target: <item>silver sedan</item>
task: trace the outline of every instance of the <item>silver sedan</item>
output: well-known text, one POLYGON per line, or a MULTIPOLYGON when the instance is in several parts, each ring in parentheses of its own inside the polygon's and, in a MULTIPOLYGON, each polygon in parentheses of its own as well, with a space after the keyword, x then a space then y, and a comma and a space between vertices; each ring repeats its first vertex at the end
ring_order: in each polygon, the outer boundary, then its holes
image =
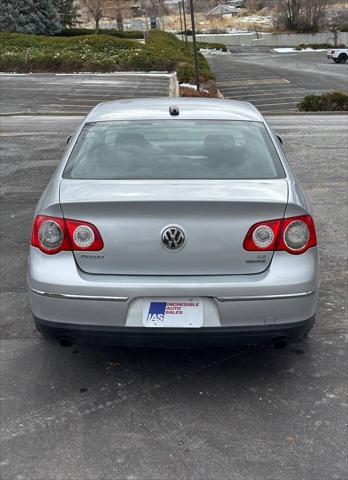
POLYGON ((33 225, 29 258, 28 281, 31 307, 37 327, 44 335, 66 346, 78 341, 161 346, 168 342, 178 345, 253 342, 268 340, 280 343, 308 332, 314 324, 320 280, 316 231, 306 196, 288 164, 279 138, 258 111, 249 103, 208 99, 156 99, 115 101, 97 105, 84 120, 69 141, 62 159, 37 205, 33 225))

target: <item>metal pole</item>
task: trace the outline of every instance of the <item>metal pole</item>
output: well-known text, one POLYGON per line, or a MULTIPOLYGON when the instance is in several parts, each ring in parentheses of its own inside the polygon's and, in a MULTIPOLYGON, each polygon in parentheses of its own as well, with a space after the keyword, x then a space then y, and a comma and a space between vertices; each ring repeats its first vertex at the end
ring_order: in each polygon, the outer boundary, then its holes
POLYGON ((180 23, 181 35, 182 41, 184 40, 183 25, 182 20, 181 5, 180 0, 178 4, 179 10, 180 23))
POLYGON ((186 21, 185 4, 185 0, 182 0, 182 4, 183 18, 184 24, 185 36, 185 40, 186 44, 188 42, 187 37, 187 26, 186 21))
POLYGON ((160 10, 160 16, 161 28, 164 32, 165 29, 164 22, 164 0, 159 0, 160 10))
POLYGON ((193 0, 190 0, 190 12, 191 16, 192 36, 193 50, 195 66, 195 77, 197 88, 198 91, 200 88, 199 64, 198 58, 198 54, 196 40, 195 24, 194 15, 194 11, 193 0))

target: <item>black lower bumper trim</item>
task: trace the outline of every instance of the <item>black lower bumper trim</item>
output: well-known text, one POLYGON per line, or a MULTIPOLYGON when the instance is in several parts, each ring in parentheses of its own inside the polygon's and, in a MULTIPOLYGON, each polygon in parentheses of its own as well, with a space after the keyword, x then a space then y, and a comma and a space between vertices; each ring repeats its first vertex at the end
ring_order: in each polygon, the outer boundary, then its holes
POLYGON ((309 319, 301 322, 274 325, 233 327, 210 327, 199 329, 163 329, 135 327, 120 327, 79 325, 45 321, 34 317, 37 328, 44 335, 53 340, 65 337, 71 339, 73 343, 81 343, 128 346, 151 347, 163 348, 169 346, 181 347, 200 346, 223 346, 261 343, 284 337, 290 339, 295 339, 311 330, 315 320, 315 315, 309 319))

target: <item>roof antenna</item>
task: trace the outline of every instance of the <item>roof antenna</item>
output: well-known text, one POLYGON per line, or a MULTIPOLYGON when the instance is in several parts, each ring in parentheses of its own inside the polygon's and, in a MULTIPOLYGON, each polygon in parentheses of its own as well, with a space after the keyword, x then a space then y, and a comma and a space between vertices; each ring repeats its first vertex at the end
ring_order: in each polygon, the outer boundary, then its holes
POLYGON ((169 112, 171 116, 178 116, 179 114, 179 107, 177 106, 170 106, 169 108, 169 112))

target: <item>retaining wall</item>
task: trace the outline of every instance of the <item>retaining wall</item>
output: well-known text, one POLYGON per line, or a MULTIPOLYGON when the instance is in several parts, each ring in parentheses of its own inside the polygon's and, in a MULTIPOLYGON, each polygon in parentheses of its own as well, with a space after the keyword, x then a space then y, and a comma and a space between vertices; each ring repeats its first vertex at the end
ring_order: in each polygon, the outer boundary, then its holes
MULTIPOLYGON (((258 46, 281 47, 295 47, 300 44, 323 43, 334 43, 333 34, 330 32, 324 32, 313 34, 290 34, 282 33, 278 34, 250 32, 246 33, 232 34, 197 34, 197 41, 213 43, 221 43, 227 46, 258 46)), ((338 38, 338 43, 348 45, 348 32, 340 32, 338 38)), ((189 41, 191 41, 193 37, 188 37, 189 41)), ((180 35, 176 36, 181 39, 180 35)))

